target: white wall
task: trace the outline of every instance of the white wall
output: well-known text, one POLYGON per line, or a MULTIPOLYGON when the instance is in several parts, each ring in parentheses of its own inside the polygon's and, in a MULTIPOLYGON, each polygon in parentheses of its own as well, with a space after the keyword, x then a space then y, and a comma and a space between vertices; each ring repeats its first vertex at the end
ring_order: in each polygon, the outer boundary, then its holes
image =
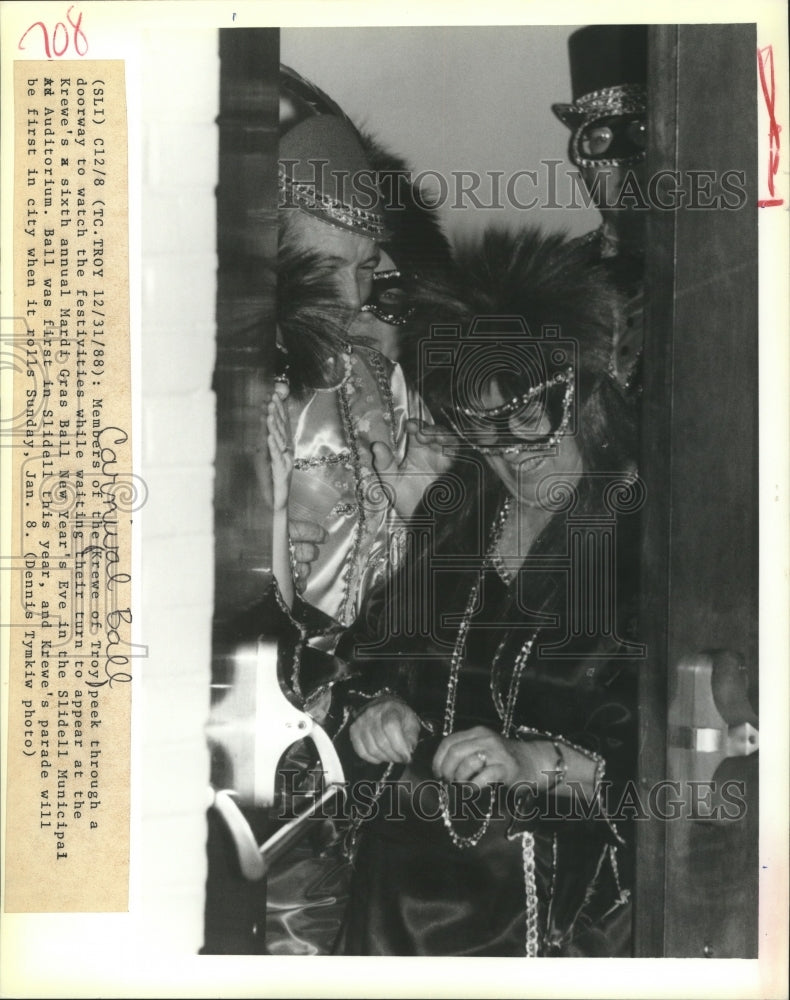
POLYGON ((146 34, 143 47, 142 142, 142 474, 148 486, 148 501, 142 512, 142 600, 141 639, 149 648, 148 658, 141 659, 141 702, 134 707, 141 750, 133 783, 139 799, 139 820, 134 827, 143 848, 136 859, 133 893, 139 893, 142 938, 150 948, 174 954, 195 954, 203 943, 206 813, 209 767, 204 728, 209 709, 211 662, 210 629, 213 610, 213 490, 215 439, 214 396, 210 389, 215 356, 217 128, 219 73, 217 32, 182 33, 175 58, 167 34, 146 34))
MULTIPOLYGON (((547 173, 540 160, 562 160, 559 170, 564 176, 569 132, 551 112, 551 103, 571 100, 567 47, 571 26, 282 29, 281 59, 327 92, 357 124, 369 129, 396 153, 404 157, 415 171, 430 169, 449 177, 452 170, 504 171, 506 179, 519 170, 536 170, 545 199, 547 173)), ((534 209, 526 211, 511 207, 507 210, 444 210, 443 217, 448 234, 465 235, 489 224, 540 225, 578 235, 598 226, 600 219, 595 209, 534 209)), ((525 179, 516 186, 516 196, 525 204, 536 191, 525 179)), ((569 190, 568 180, 559 180, 560 194, 569 190)), ((484 202, 490 200, 480 188, 484 202)))

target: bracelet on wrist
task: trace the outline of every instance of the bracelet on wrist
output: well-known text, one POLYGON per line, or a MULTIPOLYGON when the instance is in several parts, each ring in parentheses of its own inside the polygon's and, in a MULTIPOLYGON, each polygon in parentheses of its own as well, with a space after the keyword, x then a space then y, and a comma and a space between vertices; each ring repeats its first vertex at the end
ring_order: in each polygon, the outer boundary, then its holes
POLYGON ((566 781, 567 775, 567 765, 561 745, 557 742, 553 742, 552 745, 556 754, 556 760, 554 768, 547 772, 549 778, 548 791, 554 790, 560 785, 566 781))

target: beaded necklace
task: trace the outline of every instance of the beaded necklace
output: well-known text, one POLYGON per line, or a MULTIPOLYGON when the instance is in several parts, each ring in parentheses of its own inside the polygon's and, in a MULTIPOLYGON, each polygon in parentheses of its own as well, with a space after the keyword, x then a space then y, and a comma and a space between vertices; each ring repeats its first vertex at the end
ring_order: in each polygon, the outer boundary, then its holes
MULTIPOLYGON (((490 563, 501 537, 510 512, 511 498, 506 496, 492 528, 488 549, 478 578, 472 586, 457 634, 451 659, 442 733, 446 738, 454 729, 457 692, 471 619, 479 596, 484 571, 490 563)), ((521 677, 537 636, 537 630, 522 646, 514 662, 506 703, 502 707, 501 698, 494 697, 495 705, 502 720, 502 734, 506 739, 510 732, 521 677)), ((488 788, 489 802, 481 824, 475 832, 469 835, 459 834, 453 825, 447 788, 443 785, 439 791, 443 822, 454 845, 459 848, 475 847, 488 830, 493 813, 495 794, 493 785, 488 788)), ((501 652, 501 643, 496 656, 501 652)))
MULTIPOLYGON (((511 498, 506 496, 492 528, 488 551, 477 580, 472 586, 453 649, 444 718, 443 735, 447 736, 453 731, 458 683, 471 619, 480 591, 484 571, 488 565, 496 566, 493 559, 510 512, 511 498)), ((534 834, 525 831, 520 835, 525 891, 525 956, 537 957, 539 948, 538 905, 535 869, 534 834)), ((501 696, 494 686, 492 665, 491 691, 495 706, 502 721, 502 733, 505 738, 509 737, 521 677, 537 637, 537 629, 522 646, 515 660, 506 702, 503 706, 501 696)), ((460 849, 476 846, 486 834, 492 818, 495 799, 494 787, 489 785, 489 802, 481 824, 475 832, 469 835, 462 835, 455 830, 450 813, 449 795, 446 786, 442 785, 439 794, 444 825, 453 844, 460 849)), ((496 649, 495 662, 501 654, 505 642, 504 638, 496 649)))

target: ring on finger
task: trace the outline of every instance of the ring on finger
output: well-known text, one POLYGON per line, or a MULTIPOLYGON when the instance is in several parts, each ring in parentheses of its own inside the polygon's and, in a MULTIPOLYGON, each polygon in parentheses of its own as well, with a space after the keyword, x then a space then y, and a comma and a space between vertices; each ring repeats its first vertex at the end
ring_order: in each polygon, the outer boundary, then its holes
POLYGON ((484 751, 477 750, 475 755, 479 761, 482 768, 486 767, 487 761, 487 756, 484 751))

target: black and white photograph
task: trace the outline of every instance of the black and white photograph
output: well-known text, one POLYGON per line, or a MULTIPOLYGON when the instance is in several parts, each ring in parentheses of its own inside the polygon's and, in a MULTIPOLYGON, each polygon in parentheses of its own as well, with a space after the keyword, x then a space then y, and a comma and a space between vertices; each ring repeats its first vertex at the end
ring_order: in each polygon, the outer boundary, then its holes
MULTIPOLYGON (((363 28, 222 34, 223 95, 247 104, 256 83, 261 104, 243 120, 234 106, 220 111, 220 170, 245 180, 219 189, 231 221, 218 246, 228 257, 227 327, 219 330, 219 426, 239 395, 239 350, 256 351, 263 330, 274 343, 266 427, 271 485, 271 533, 272 592, 246 607, 244 588, 261 591, 260 551, 243 533, 251 509, 239 503, 242 448, 261 412, 231 410, 218 457, 230 467, 216 592, 230 605, 218 618, 216 768, 234 768, 231 705, 249 711, 247 672, 277 671, 284 712, 276 745, 277 696, 264 695, 269 720, 236 762, 245 777, 260 739, 279 769, 272 802, 287 821, 260 847, 260 884, 234 883, 227 838, 261 789, 222 800, 207 909, 207 948, 288 954, 753 957, 757 952, 758 849, 757 290, 756 136, 748 124, 757 72, 754 29, 744 26, 589 25, 576 28, 363 28), (250 285, 240 246, 263 277, 271 244, 276 280, 261 288, 260 325, 249 327, 250 285), (731 71, 712 99, 706 85, 717 65, 731 71), (735 118, 742 124, 722 147, 718 132, 735 118), (270 183, 241 166, 257 157, 270 183), (393 93, 387 89, 398 65, 409 68, 393 93)), ((261 432, 250 459, 265 493, 261 432)))
MULTIPOLYGON (((298 15, 256 4, 4 4, 4 55, 35 61, 47 95, 47 66, 77 108, 50 112, 78 157, 82 75, 101 129, 101 61, 123 61, 129 172, 91 132, 94 316, 112 201, 106 168, 128 203, 126 333, 111 322, 103 394, 130 392, 129 426, 98 430, 109 403, 93 399, 93 470, 113 483, 112 526, 87 549, 65 480, 83 482, 60 438, 59 626, 82 617, 77 580, 92 549, 106 566, 104 679, 84 682, 80 641, 58 653, 58 754, 69 769, 48 773, 47 540, 33 557, 15 525, 31 492, 5 487, 3 996, 787 996, 787 43, 778 4, 405 10, 384 24, 338 3, 298 15), (94 969, 70 969, 62 981, 39 966, 46 938, 74 957, 69 941, 98 935, 94 969), (83 779, 81 698, 103 725, 83 779), (69 814, 53 849, 44 806, 69 814), (55 861, 30 873, 20 866, 55 849, 55 861), (580 959, 580 962, 480 962, 480 959, 580 959)), ((13 436, 41 371, 45 419, 50 385, 48 312, 25 311, 40 280, 47 307, 46 247, 41 270, 26 242, 37 238, 38 180, 29 172, 48 142, 32 104, 39 75, 4 70, 3 265, 5 478, 36 477, 18 449, 39 442, 25 411, 27 437, 13 436)), ((62 297, 79 268, 80 245, 60 215, 62 297)), ((80 348, 79 326, 60 302, 60 354, 80 348)))

